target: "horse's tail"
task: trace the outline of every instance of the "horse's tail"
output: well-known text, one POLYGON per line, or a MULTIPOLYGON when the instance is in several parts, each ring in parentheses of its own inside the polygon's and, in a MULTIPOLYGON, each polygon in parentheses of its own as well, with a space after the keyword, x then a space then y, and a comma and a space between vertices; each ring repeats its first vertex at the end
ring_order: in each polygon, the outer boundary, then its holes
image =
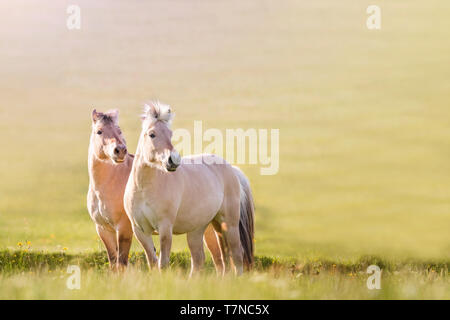
POLYGON ((237 167, 233 166, 234 171, 239 180, 240 186, 240 216, 239 225, 240 239, 241 245, 243 249, 243 260, 244 264, 247 269, 251 269, 253 265, 254 259, 254 203, 249 181, 243 172, 237 167))

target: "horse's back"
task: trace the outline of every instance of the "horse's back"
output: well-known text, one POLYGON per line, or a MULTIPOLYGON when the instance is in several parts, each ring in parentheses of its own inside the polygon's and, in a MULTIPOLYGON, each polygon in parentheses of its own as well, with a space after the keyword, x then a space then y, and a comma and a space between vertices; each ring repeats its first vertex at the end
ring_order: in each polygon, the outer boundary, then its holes
POLYGON ((199 155, 192 155, 183 157, 181 166, 190 174, 194 180, 194 176, 199 177, 203 176, 213 180, 221 183, 222 189, 226 188, 228 184, 236 184, 238 181, 233 168, 226 160, 216 155, 210 154, 203 154, 199 155))
POLYGON ((240 191, 239 180, 234 168, 224 159, 218 156, 210 154, 201 154, 203 155, 188 156, 183 158, 182 163, 183 168, 188 174, 189 181, 203 180, 207 180, 210 186, 209 193, 214 192, 220 193, 222 197, 222 203, 225 198, 233 197, 237 196, 239 199, 240 191))

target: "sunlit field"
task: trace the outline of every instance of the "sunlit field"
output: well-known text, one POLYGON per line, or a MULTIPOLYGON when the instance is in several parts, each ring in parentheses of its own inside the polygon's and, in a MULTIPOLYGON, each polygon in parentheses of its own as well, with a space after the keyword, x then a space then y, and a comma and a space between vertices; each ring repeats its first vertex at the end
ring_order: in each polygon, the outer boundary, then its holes
POLYGON ((91 298, 204 299, 293 299, 450 298, 449 272, 450 248, 450 27, 449 1, 376 1, 382 10, 382 30, 368 30, 366 25, 368 1, 148 1, 75 1, 81 8, 81 30, 69 31, 66 27, 68 1, 1 1, 0 6, 0 127, 1 131, 0 186, 0 299, 91 298), (87 158, 92 108, 102 111, 113 108, 120 109, 120 123, 131 152, 136 149, 143 103, 154 98, 170 104, 177 115, 172 127, 192 130, 194 120, 202 120, 204 128, 280 129, 280 171, 274 176, 260 176, 260 165, 241 165, 251 182, 256 203, 256 253, 261 264, 241 278, 216 279, 210 260, 204 274, 187 281, 189 260, 185 236, 175 236, 173 268, 162 275, 145 269, 140 245, 133 241, 131 268, 123 275, 108 273, 103 248, 85 206, 88 185, 87 158), (65 285, 67 264, 82 263, 82 290, 68 290, 65 285), (382 290, 366 289, 366 267, 378 263, 383 270, 382 290), (96 257, 100 262, 87 263, 96 257))
POLYGON ((180 252, 172 255, 170 269, 161 274, 157 272, 147 272, 144 254, 130 254, 131 265, 125 273, 118 274, 109 271, 106 256, 98 253, 72 255, 64 253, 32 253, 22 250, 14 252, 1 251, 0 256, 3 263, 0 278, 1 288, 8 288, 0 291, 0 298, 17 299, 82 299, 88 297, 92 299, 264 299, 401 299, 449 298, 448 279, 448 264, 443 262, 439 263, 421 262, 411 260, 401 263, 385 260, 375 257, 363 257, 357 260, 334 262, 324 259, 303 259, 300 264, 292 260, 257 257, 254 270, 239 278, 229 275, 222 278, 217 277, 210 259, 202 274, 188 279, 188 268, 190 261, 188 252, 180 252), (370 263, 375 263, 383 269, 381 290, 368 290, 366 286, 367 276, 365 270, 370 263), (78 264, 81 268, 81 285, 79 290, 69 290, 66 285, 68 278, 67 265, 78 264))

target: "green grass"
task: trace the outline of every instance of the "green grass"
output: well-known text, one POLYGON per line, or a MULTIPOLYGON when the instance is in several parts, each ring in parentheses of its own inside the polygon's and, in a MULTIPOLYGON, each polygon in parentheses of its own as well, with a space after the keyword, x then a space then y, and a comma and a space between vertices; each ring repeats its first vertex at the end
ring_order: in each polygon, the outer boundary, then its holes
POLYGON ((208 260, 204 270, 201 275, 188 279, 190 260, 188 252, 172 254, 170 269, 161 274, 157 271, 148 271, 143 253, 134 253, 130 255, 130 266, 125 273, 117 274, 110 271, 106 255, 98 252, 75 254, 39 252, 19 250, 15 251, 0 251, 0 284, 2 288, 8 287, 8 291, 0 291, 0 299, 84 299, 88 298, 105 299, 231 299, 309 299, 450 299, 449 261, 391 261, 376 257, 362 257, 354 261, 308 260, 302 261, 279 259, 263 256, 256 257, 254 270, 238 279, 229 273, 223 278, 217 277, 211 260, 208 260), (381 290, 369 290, 366 285, 367 277, 366 270, 371 263, 382 267, 381 290), (66 270, 68 265, 79 265, 81 270, 81 290, 70 290, 65 286, 69 275, 66 270))
MULTIPOLYGON (((365 27, 367 1, 264 1, 192 1, 188 3, 127 1, 77 1, 82 9, 82 30, 69 32, 65 27, 65 2, 20 0, 0 3, 1 22, 8 27, 0 32, 0 124, 3 154, 0 158, 0 249, 17 250, 17 242, 31 241, 33 250, 58 254, 66 246, 68 255, 88 255, 103 249, 86 209, 87 175, 87 154, 91 109, 120 108, 122 128, 130 150, 135 150, 140 126, 139 116, 144 100, 157 98, 172 105, 176 113, 174 128, 192 129, 194 120, 202 120, 204 128, 280 128, 280 172, 273 176, 260 176, 258 166, 242 166, 252 183, 256 204, 256 255, 296 261, 356 261, 362 256, 377 256, 383 261, 448 261, 450 257, 450 150, 449 146, 450 92, 450 35, 449 2, 444 0, 376 1, 382 10, 382 30, 369 32, 365 27)), ((359 282, 344 275, 321 275, 302 278, 282 277, 294 292, 293 298, 312 297, 372 297, 359 282)), ((1 273, 0 296, 8 297, 53 296, 50 291, 60 292, 53 277, 1 273)), ((407 272, 404 277, 386 276, 392 286, 385 286, 383 297, 405 296, 401 288, 411 281, 417 290, 412 290, 412 297, 443 297, 424 273, 417 276, 407 272)), ((224 282, 226 298, 259 297, 258 286, 266 286, 272 297, 288 297, 270 281, 254 287, 247 285, 252 275, 238 280, 244 284, 234 289, 231 278, 224 282)), ((84 296, 100 297, 109 276, 94 269, 88 272, 84 296)), ((181 290, 153 294, 157 297, 178 297, 187 288, 173 271, 163 278, 181 290)), ((124 297, 133 297, 132 288, 115 278, 106 296, 124 292, 124 297)), ((137 272, 132 276, 141 281, 136 295, 145 295, 145 286, 150 280, 161 283, 155 275, 137 272)), ((216 297, 210 286, 198 285, 191 296, 216 297)), ((185 236, 176 236, 173 252, 186 251, 185 236)), ((134 240, 133 252, 143 251, 134 240)), ((275 276, 271 271, 263 274, 262 278, 275 276)), ((211 275, 205 283, 217 281, 211 275)))

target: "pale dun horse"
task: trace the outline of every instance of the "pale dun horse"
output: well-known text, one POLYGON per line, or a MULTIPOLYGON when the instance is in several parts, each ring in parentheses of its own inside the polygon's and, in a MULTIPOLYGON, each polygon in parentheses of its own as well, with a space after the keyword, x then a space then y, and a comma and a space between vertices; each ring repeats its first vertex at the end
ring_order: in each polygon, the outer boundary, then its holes
MULTIPOLYGON (((92 113, 92 129, 88 157, 89 187, 87 199, 87 205, 91 218, 95 222, 97 232, 106 248, 111 269, 120 270, 127 266, 129 252, 133 234, 131 225, 123 207, 123 196, 133 163, 134 156, 127 152, 126 142, 118 125, 118 111, 114 110, 104 113, 98 112, 94 109, 92 113)), ((205 235, 205 241, 215 262, 218 273, 222 273, 224 267, 217 238, 212 227, 207 228, 205 235)), ((154 247, 149 248, 154 256, 154 247)))
POLYGON ((242 274, 244 265, 249 269, 253 263, 254 239, 254 208, 252 195, 248 179, 238 168, 232 166, 219 157, 212 155, 191 156, 181 161, 180 156, 171 143, 172 132, 170 126, 173 115, 169 106, 156 102, 147 105, 143 117, 142 130, 132 168, 125 192, 124 199, 125 210, 132 223, 133 229, 136 237, 145 249, 150 268, 157 264, 160 270, 168 266, 172 241, 172 234, 187 234, 187 241, 191 254, 191 275, 201 269, 205 260, 203 245, 203 235, 208 225, 212 223, 218 240, 222 260, 217 259, 217 251, 213 257, 216 267, 231 256, 236 275, 242 274), (152 235, 156 230, 160 237, 160 255, 158 261, 154 253, 152 235))
POLYGON ((127 266, 129 252, 133 235, 132 227, 123 207, 123 196, 125 188, 132 166, 134 156, 128 154, 125 140, 118 125, 118 110, 102 113, 92 110, 92 131, 90 141, 88 160, 88 168, 90 181, 87 202, 88 210, 92 219, 95 223, 97 232, 106 248, 111 269, 121 269, 127 266))

